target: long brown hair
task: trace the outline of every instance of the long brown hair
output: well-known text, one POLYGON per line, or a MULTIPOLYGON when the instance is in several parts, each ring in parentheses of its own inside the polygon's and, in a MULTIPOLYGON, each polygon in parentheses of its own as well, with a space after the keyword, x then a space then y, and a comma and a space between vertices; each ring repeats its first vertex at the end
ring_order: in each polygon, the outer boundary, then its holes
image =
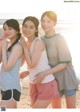
POLYGON ((23 20, 22 27, 25 23, 25 22, 29 20, 33 22, 36 28, 35 36, 38 37, 38 32, 39 20, 35 17, 33 16, 29 16, 27 17, 23 20))
POLYGON ((18 31, 17 37, 15 41, 8 49, 9 52, 15 44, 19 41, 21 36, 19 24, 17 20, 15 19, 9 19, 8 21, 7 19, 3 25, 3 30, 4 28, 5 23, 8 27, 12 27, 14 30, 18 31))

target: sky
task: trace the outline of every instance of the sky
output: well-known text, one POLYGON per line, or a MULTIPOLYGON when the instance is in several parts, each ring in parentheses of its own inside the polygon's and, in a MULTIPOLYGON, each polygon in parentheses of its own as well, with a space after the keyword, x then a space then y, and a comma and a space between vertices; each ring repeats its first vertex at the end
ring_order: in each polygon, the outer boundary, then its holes
POLYGON ((0 8, 0 18, 8 18, 13 17, 11 16, 18 18, 22 18, 22 20, 25 16, 30 15, 35 15, 39 18, 40 18, 42 13, 47 10, 54 10, 58 15, 58 19, 71 19, 71 16, 74 16, 75 20, 77 15, 78 17, 77 19, 80 19, 80 17, 78 16, 80 7, 80 3, 65 3, 64 0, 0 0, 0 5, 1 3, 0 8))
MULTIPOLYGON (((59 22, 61 19, 63 27, 63 28, 66 27, 66 31, 64 32, 63 33, 63 34, 65 37, 68 43, 72 56, 73 60, 73 64, 75 68, 76 72, 80 74, 80 15, 79 17, 80 13, 80 1, 79 3, 73 2, 74 3, 70 2, 72 3, 69 2, 65 3, 64 0, 0 0, 0 19, 5 19, 12 18, 23 19, 27 16, 35 16, 39 18, 40 19, 42 13, 46 11, 47 10, 51 10, 56 12, 58 17, 59 22), (69 24, 63 24, 65 20, 69 24)), ((61 25, 60 27, 62 27, 61 25)))

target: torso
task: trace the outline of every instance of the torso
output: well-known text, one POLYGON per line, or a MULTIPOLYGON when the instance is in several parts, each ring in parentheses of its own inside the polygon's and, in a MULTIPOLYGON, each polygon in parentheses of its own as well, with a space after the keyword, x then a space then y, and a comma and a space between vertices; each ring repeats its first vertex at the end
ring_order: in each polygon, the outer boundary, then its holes
POLYGON ((44 35, 42 38, 42 40, 45 42, 46 46, 47 53, 49 62, 49 64, 51 67, 52 68, 59 64, 62 60, 62 62, 70 61, 70 62, 67 67, 68 68, 66 68, 63 70, 55 73, 54 75, 58 82, 58 85, 60 90, 67 89, 67 90, 70 89, 78 89, 78 83, 75 73, 74 69, 71 62, 72 60, 71 61, 71 56, 69 51, 66 45, 58 42, 61 40, 62 41, 65 39, 59 34, 55 34, 54 36, 50 38, 46 38, 44 35), (62 45, 59 45, 60 44, 62 45))
MULTIPOLYGON (((46 49, 44 49, 41 54, 41 56, 38 64, 35 68, 31 69, 29 69, 30 73, 30 83, 33 83, 34 78, 35 80, 35 75, 37 75, 39 73, 47 70, 51 68, 50 67, 48 64, 47 54, 46 53, 46 49)), ((46 76, 44 80, 43 79, 42 83, 45 83, 53 80, 54 78, 53 74, 49 74, 51 75, 46 76)), ((30 49, 30 54, 32 55, 34 43, 35 43, 35 40, 34 40, 30 49)), ((41 38, 37 38, 35 39, 39 39, 41 38)))
MULTIPOLYGON (((15 64, 11 70, 7 72, 6 73, 1 65, 1 70, 0 81, 0 85, 2 90, 5 91, 9 89, 16 89, 21 92, 20 80, 19 73, 20 68, 22 61, 22 57, 20 57, 15 64)), ((7 52, 7 59, 9 57, 11 52, 7 52)))

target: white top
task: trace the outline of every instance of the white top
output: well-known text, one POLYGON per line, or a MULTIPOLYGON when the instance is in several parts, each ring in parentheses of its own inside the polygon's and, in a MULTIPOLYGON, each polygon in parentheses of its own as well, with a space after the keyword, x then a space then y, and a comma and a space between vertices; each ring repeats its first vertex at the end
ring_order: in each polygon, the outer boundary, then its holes
MULTIPOLYGON (((47 52, 46 54, 46 49, 42 51, 40 59, 36 67, 32 69, 29 69, 30 75, 29 74, 29 79, 30 83, 34 83, 33 80, 35 79, 35 75, 36 75, 41 72, 45 71, 51 68, 48 63, 47 52)), ((49 82, 53 80, 54 79, 55 79, 53 75, 54 74, 49 74, 51 75, 46 76, 42 82, 43 83, 49 82)), ((32 55, 34 43, 35 43, 36 39, 41 39, 37 37, 33 42, 30 50, 30 54, 32 55)))

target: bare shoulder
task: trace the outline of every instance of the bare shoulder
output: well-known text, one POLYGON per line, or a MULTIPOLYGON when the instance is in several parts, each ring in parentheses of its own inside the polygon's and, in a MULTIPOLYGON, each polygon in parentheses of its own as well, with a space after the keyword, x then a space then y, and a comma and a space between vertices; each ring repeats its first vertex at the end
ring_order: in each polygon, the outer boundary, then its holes
POLYGON ((44 46, 45 44, 44 43, 40 38, 36 38, 35 40, 35 44, 38 46, 44 46))
POLYGON ((45 45, 43 41, 39 38, 36 38, 34 42, 34 49, 40 50, 44 50, 45 49, 45 45))
POLYGON ((19 51, 23 51, 22 45, 18 42, 18 43, 14 45, 13 49, 17 51, 18 50, 19 51))

